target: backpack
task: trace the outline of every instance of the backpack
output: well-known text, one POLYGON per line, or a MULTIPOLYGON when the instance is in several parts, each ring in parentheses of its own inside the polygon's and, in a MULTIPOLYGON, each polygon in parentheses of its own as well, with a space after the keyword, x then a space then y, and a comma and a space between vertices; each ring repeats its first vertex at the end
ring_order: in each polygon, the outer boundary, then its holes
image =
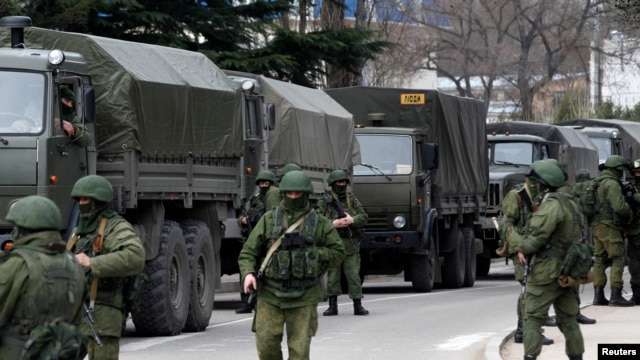
POLYGON ((32 330, 26 343, 25 344, 21 359, 26 360, 80 360, 84 358, 87 353, 87 345, 88 339, 80 330, 77 326, 66 322, 61 319, 55 319, 57 320, 39 325, 32 330))
POLYGON ((583 280, 588 279, 593 263, 593 257, 594 251, 593 246, 583 241, 575 241, 570 243, 561 267, 561 274, 572 278, 576 280, 583 280))
POLYGON ((578 204, 581 211, 585 217, 589 220, 595 215, 598 207, 597 195, 596 194, 597 189, 600 179, 595 178, 576 184, 574 188, 574 197, 578 200, 578 204))

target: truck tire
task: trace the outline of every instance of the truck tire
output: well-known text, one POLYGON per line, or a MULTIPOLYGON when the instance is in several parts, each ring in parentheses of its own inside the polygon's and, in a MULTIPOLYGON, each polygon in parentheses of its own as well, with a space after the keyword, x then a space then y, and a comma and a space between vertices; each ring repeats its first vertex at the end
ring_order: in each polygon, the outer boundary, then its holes
POLYGON ((465 251, 464 240, 462 232, 459 230, 456 232, 450 232, 449 235, 454 237, 454 239, 450 239, 456 241, 456 246, 450 253, 445 254, 442 269, 442 273, 443 285, 448 288, 460 288, 463 284, 465 276, 465 251))
POLYGON ((189 261, 191 283, 189 309, 187 319, 184 327, 184 331, 189 332, 197 332, 204 331, 209 324, 210 319, 214 304, 216 278, 215 277, 215 258, 213 242, 209 229, 204 222, 195 220, 188 220, 181 223, 182 228, 185 239, 189 261))
POLYGON ((462 229, 464 241, 465 255, 465 274, 463 284, 464 287, 471 287, 475 284, 477 266, 476 263, 477 258, 476 249, 476 243, 474 233, 470 227, 465 227, 462 229))
POLYGON ((148 261, 145 267, 145 272, 148 279, 144 293, 142 294, 138 311, 133 316, 133 320, 137 333, 146 336, 168 336, 180 334, 185 324, 189 308, 190 277, 189 270, 189 260, 182 230, 177 222, 165 220, 162 229, 158 254, 155 258, 148 261))
POLYGON ((428 253, 430 254, 416 254, 412 255, 412 286, 415 292, 431 292, 434 286, 435 278, 435 274, 434 270, 435 262, 433 250, 428 253))

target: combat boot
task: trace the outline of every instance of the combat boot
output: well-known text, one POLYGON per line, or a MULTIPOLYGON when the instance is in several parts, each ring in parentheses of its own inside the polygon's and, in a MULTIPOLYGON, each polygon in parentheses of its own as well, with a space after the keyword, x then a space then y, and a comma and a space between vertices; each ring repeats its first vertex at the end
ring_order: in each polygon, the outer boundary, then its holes
POLYGON ((522 343, 523 341, 523 335, 522 320, 518 320, 517 325, 517 327, 514 336, 514 342, 517 343, 522 343))
POLYGON ((579 324, 595 324, 597 320, 589 318, 579 312, 577 315, 576 319, 579 324))
POLYGON ((636 306, 637 305, 640 305, 640 286, 632 286, 632 290, 633 294, 632 298, 630 300, 634 302, 636 306))
POLYGON ((368 315, 369 313, 370 312, 363 307, 362 307, 361 303, 361 299, 354 299, 353 302, 354 311, 354 315, 368 315))
POLYGON ((524 358, 524 360, 536 360, 536 357, 529 355, 525 355, 524 358))
POLYGON ((604 287, 602 286, 594 286, 594 296, 593 305, 602 306, 610 305, 609 304, 609 300, 607 300, 604 294, 604 287))
POLYGON ((578 355, 572 355, 568 357, 569 359, 570 360, 583 360, 583 358, 582 354, 578 355))
POLYGON ((329 305, 328 309, 323 312, 323 316, 333 316, 338 315, 337 298, 337 296, 329 296, 329 305))
POLYGON ((611 291, 611 295, 610 299, 609 306, 621 307, 625 307, 634 306, 634 302, 627 300, 626 299, 622 297, 622 288, 612 288, 611 291))

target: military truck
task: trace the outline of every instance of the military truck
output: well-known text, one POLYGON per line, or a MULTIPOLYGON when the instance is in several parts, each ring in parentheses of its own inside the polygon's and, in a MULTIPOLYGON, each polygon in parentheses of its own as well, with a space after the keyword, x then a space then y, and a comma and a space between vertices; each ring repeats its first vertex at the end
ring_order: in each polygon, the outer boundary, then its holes
POLYGON ((488 180, 487 143, 485 132, 485 107, 481 101, 447 95, 434 90, 398 89, 359 86, 324 90, 354 115, 362 163, 354 165, 353 190, 370 217, 361 246, 361 275, 380 274, 404 274, 405 281, 411 281, 414 290, 418 292, 430 292, 436 282, 451 288, 474 285, 476 275, 476 254, 482 251, 482 242, 474 237, 473 225, 485 211, 488 180))
MULTIPOLYGON (((137 333, 144 335, 174 335, 184 331, 202 331, 208 326, 223 264, 235 264, 236 258, 221 260, 222 239, 230 238, 225 225, 235 222, 244 199, 255 190, 255 177, 261 169, 291 161, 310 168, 319 168, 318 163, 308 159, 321 159, 327 173, 335 167, 349 165, 339 155, 316 150, 329 144, 329 135, 341 144, 337 149, 353 154, 353 126, 350 117, 339 120, 350 124, 336 130, 333 121, 289 125, 278 130, 275 106, 267 103, 252 80, 239 85, 201 53, 74 33, 67 33, 30 27, 32 21, 25 17, 4 17, 0 22, 0 98, 0 161, 9 171, 0 181, 0 218, 4 219, 8 207, 20 197, 36 194, 50 197, 60 208, 64 219, 61 225, 66 238, 78 222, 78 207, 69 195, 76 179, 88 174, 97 174, 109 179, 116 197, 111 207, 133 224, 144 243, 146 254, 145 270, 149 279, 142 295, 140 308, 132 317, 137 333), (62 132, 60 94, 62 87, 75 92, 78 119, 94 137, 94 144, 82 149, 62 132), (286 155, 287 150, 295 152, 305 150, 304 155, 286 155), (315 125, 327 127, 312 135, 315 125)), ((10 233, 10 223, 0 221, 0 233, 10 233)))
POLYGON ((505 195, 518 184, 524 183, 525 175, 534 161, 551 158, 559 161, 567 175, 567 183, 574 184, 576 172, 583 169, 588 170, 592 175, 596 175, 598 170, 598 154, 596 145, 585 135, 573 129, 544 124, 518 121, 508 121, 487 124, 486 131, 489 147, 489 183, 487 211, 480 221, 481 227, 475 228, 481 232, 475 234, 484 241, 483 253, 477 258, 478 274, 486 275, 489 271, 492 258, 498 257, 495 251, 498 247, 500 240, 493 218, 501 219, 502 213, 502 201, 505 195))
MULTIPOLYGON (((353 162, 358 160, 357 143, 355 139, 353 117, 342 106, 321 90, 309 88, 254 74, 225 70, 225 74, 239 86, 253 87, 251 98, 259 99, 269 109, 265 111, 274 121, 261 129, 246 127, 245 155, 242 160, 244 169, 261 169, 266 168, 273 171, 277 178, 281 177, 283 167, 289 163, 296 163, 310 178, 315 191, 311 198, 315 200, 325 191, 328 174, 335 169, 342 169, 351 172, 353 162)), ((222 274, 234 274, 238 272, 237 257, 243 243, 240 229, 235 218, 224 221, 225 231, 221 250, 222 274)), ((242 200, 247 199, 256 192, 255 183, 257 171, 242 177, 242 200)), ((252 108, 249 111, 259 114, 261 110, 252 108)), ((248 124, 260 124, 254 121, 248 124)))
POLYGON ((608 120, 602 119, 574 119, 557 123, 558 126, 567 126, 572 127, 586 135, 597 145, 599 154, 599 163, 602 164, 606 159, 612 155, 622 155, 626 160, 632 161, 640 158, 640 123, 632 121, 619 120, 615 119, 608 120))

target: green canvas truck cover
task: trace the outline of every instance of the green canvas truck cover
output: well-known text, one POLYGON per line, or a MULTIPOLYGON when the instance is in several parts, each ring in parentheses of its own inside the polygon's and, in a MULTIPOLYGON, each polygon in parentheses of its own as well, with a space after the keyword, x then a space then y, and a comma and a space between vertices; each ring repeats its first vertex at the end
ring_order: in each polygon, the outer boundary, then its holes
POLYGON ((373 125, 368 119, 369 113, 382 113, 386 115, 383 125, 387 127, 420 128, 426 130, 426 142, 439 144, 439 164, 433 180, 435 195, 439 197, 463 195, 486 195, 488 180, 487 142, 485 134, 486 110, 483 102, 475 99, 456 97, 432 90, 385 88, 358 86, 356 87, 330 89, 324 90, 353 115, 355 123, 369 126, 373 125), (425 95, 424 103, 405 104, 412 99, 420 99, 420 95, 425 95), (409 101, 400 101, 403 97, 409 101))
POLYGON ((631 156, 631 160, 640 159, 640 122, 614 119, 574 119, 554 124, 563 126, 568 125, 573 126, 594 127, 615 128, 620 131, 620 135, 625 143, 631 147, 631 152, 629 155, 631 156))
POLYGON ((355 140, 353 116, 341 105, 321 90, 306 87, 269 78, 264 76, 232 71, 224 71, 230 76, 257 80, 265 97, 266 103, 273 103, 276 108, 276 126, 274 130, 269 132, 268 142, 269 148, 269 166, 281 167, 289 163, 295 163, 306 168, 316 168, 332 170, 337 169, 351 169, 354 158, 357 154, 357 140, 355 140))
POLYGON ((518 121, 506 121, 502 122, 492 123, 487 124, 486 130, 488 135, 494 132, 497 134, 503 134, 507 131, 511 134, 522 134, 538 136, 548 141, 565 145, 565 148, 559 147, 557 153, 552 146, 550 157, 558 160, 566 166, 565 170, 568 177, 567 181, 572 185, 575 181, 575 174, 577 170, 586 169, 593 176, 598 175, 598 154, 596 145, 585 135, 571 128, 561 127, 546 124, 518 121))
MULTIPOLYGON (((125 41, 76 33, 61 32, 38 28, 25 28, 25 41, 27 48, 56 49, 82 54, 87 62, 96 96, 97 143, 99 153, 113 153, 135 149, 146 155, 184 156, 190 154, 197 156, 226 157, 237 157, 243 154, 240 89, 217 66, 201 53, 153 45, 125 41)), ((1 29, 0 40, 6 47, 10 42, 9 29, 1 29)))

